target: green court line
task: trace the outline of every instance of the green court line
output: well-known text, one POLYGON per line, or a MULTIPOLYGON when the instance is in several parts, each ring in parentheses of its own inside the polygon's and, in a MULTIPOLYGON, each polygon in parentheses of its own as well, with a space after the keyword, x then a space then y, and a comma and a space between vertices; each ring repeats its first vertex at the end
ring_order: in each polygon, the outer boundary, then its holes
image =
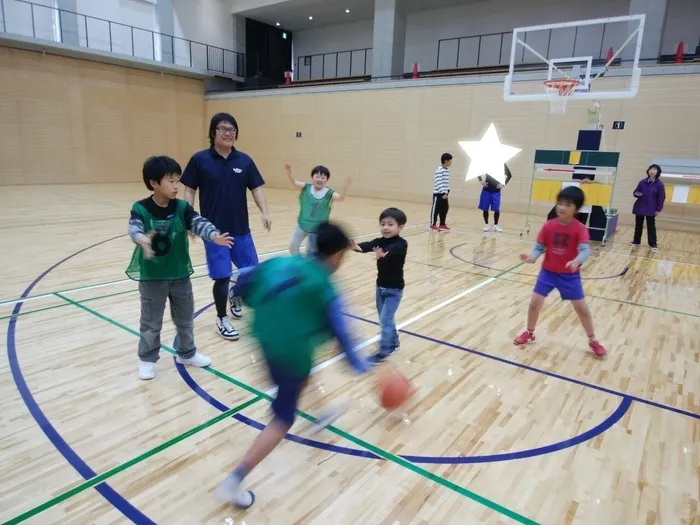
POLYGON ((134 458, 108 470, 53 498, 7 521, 2 525, 16 525, 70 498, 75 496, 84 491, 95 486, 133 466, 144 461, 166 449, 208 428, 219 422, 228 418, 262 400, 262 396, 256 396, 238 405, 203 423, 153 448, 134 458))
MULTIPOLYGON (((539 525, 538 523, 518 513, 458 485, 444 478, 361 439, 332 425, 327 427, 329 431, 383 458, 407 469, 423 477, 478 503, 519 523, 527 525, 539 525)), ((116 327, 120 328, 135 336, 140 336, 139 332, 109 317, 78 302, 57 293, 54 295, 116 327)), ((274 398, 261 391, 209 366, 202 369, 256 396, 271 402, 274 398)), ((317 422, 316 418, 298 409, 297 414, 308 421, 317 422)), ((167 345, 161 344, 161 348, 171 354, 175 355, 176 351, 167 345)), ((161 445, 161 450, 167 448, 168 442, 161 445)))

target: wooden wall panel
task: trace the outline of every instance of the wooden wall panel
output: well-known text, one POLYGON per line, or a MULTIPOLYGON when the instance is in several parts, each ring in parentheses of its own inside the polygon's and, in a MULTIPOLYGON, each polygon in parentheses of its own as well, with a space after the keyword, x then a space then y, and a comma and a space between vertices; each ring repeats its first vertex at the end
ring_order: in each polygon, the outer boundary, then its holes
MULTIPOLYGON (((241 129, 240 148, 253 156, 271 187, 287 187, 282 164, 289 162, 296 168, 298 178, 305 178, 315 164, 324 164, 330 168, 335 186, 340 186, 342 177, 349 175, 355 179, 354 194, 429 203, 434 172, 444 151, 451 152, 455 158, 452 171, 452 202, 475 207, 480 187, 475 181, 464 182, 468 160, 456 141, 478 139, 494 121, 502 141, 524 149, 510 164, 514 177, 503 197, 504 210, 524 211, 529 195, 534 150, 538 148, 575 149, 578 130, 586 127, 588 102, 572 102, 565 115, 550 115, 548 103, 507 103, 502 100, 501 83, 438 87, 428 87, 235 98, 206 101, 207 116, 219 111, 231 112, 238 119, 241 129), (297 131, 302 131, 302 138, 294 138, 297 131)), ((635 99, 602 101, 602 110, 607 150, 621 151, 621 163, 613 204, 624 213, 630 213, 633 202, 631 192, 654 156, 700 158, 700 75, 643 77, 639 96, 635 99), (611 131, 612 120, 626 120, 624 131, 611 131)), ((601 79, 610 86, 621 81, 614 79, 601 79)))
POLYGON ((203 81, 199 80, 62 57, 0 47, 0 185, 123 182, 139 181, 142 162, 150 155, 167 154, 177 159, 184 166, 193 152, 206 146, 204 90, 203 81))

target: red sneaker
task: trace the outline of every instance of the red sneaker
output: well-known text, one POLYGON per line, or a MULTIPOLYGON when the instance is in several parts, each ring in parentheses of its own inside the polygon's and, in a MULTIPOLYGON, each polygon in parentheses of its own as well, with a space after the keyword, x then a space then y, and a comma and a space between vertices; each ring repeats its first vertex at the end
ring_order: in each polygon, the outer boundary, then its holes
POLYGON ((439 227, 439 231, 450 231, 451 229, 448 225, 444 224, 446 225, 442 225, 439 227))
POLYGON ((523 346, 527 344, 535 343, 535 337, 534 332, 530 332, 528 329, 519 336, 514 340, 514 344, 518 346, 523 346))
POLYGON ((439 231, 439 227, 436 225, 431 225, 430 228, 430 230, 435 231, 439 231))
POLYGON ((605 348, 596 340, 591 338, 589 338, 589 345, 590 349, 594 352, 597 357, 601 358, 605 356, 607 352, 605 348))

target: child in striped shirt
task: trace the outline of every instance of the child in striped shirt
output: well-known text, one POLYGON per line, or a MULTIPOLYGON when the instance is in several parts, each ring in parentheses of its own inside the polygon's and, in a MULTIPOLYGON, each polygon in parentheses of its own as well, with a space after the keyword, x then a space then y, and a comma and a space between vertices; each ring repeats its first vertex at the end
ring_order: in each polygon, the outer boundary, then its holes
POLYGON ((451 166, 453 157, 450 153, 444 153, 441 157, 441 165, 436 169, 434 180, 432 208, 431 211, 431 224, 430 229, 434 231, 449 231, 450 229, 446 223, 446 218, 449 207, 448 197, 450 189, 449 172, 449 167, 451 166), (440 221, 439 225, 437 224, 438 216, 440 221))

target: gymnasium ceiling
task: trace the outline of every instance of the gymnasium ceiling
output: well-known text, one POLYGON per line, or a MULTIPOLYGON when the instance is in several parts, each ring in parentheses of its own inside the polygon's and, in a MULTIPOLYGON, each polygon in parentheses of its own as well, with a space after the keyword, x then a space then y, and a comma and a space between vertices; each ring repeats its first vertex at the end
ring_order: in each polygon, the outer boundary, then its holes
MULTIPOLYGON (((233 0, 232 6, 235 13, 273 26, 279 23, 281 28, 293 32, 359 21, 373 20, 375 0, 233 0), (313 20, 309 20, 309 16, 313 16, 313 20)), ((407 12, 412 12, 489 1, 487 0, 403 0, 407 12)))

